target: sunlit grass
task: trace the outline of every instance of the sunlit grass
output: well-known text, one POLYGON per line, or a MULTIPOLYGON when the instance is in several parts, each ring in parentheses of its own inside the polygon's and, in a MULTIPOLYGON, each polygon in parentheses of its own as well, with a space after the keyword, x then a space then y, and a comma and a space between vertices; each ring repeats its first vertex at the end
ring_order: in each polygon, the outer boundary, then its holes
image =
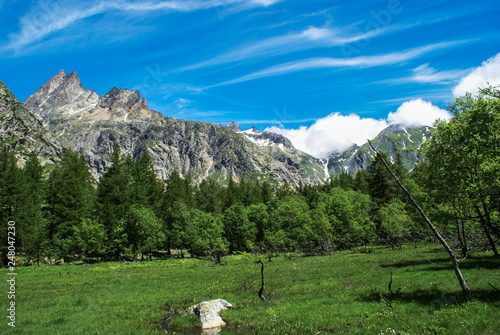
MULTIPOLYGON (((129 264, 113 262, 88 265, 71 265, 31 267, 18 267, 16 294, 16 329, 7 329, 6 317, 1 329, 18 334, 131 334, 164 333, 161 324, 164 319, 171 316, 170 327, 180 327, 197 326, 195 318, 179 315, 185 308, 204 300, 224 298, 236 307, 221 314, 231 328, 240 327, 257 334, 290 334, 343 333, 377 334, 381 333, 422 334, 494 334, 500 332, 500 295, 489 286, 500 287, 500 261, 487 254, 478 255, 461 263, 463 273, 474 294, 474 303, 464 303, 459 286, 445 252, 437 245, 425 245, 415 249, 409 246, 399 251, 376 247, 373 253, 341 252, 328 256, 287 259, 276 257, 270 262, 264 258, 267 302, 261 301, 257 295, 260 285, 260 265, 245 255, 227 257, 227 266, 217 266, 208 261, 193 259, 171 259, 129 264), (393 274, 392 290, 396 293, 390 305, 381 297, 391 298, 387 288, 391 270, 393 274)), ((7 294, 1 294, 1 306, 8 306, 7 294)), ((6 280, 2 280, 2 291, 7 292, 6 280)), ((7 269, 1 269, 2 277, 7 277, 7 269)))

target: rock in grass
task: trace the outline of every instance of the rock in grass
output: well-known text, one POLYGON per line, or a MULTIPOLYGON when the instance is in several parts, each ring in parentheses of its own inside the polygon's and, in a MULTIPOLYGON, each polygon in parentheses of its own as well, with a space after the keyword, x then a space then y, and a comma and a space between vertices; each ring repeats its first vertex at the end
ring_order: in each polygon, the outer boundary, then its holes
POLYGON ((205 301, 193 306, 189 307, 186 311, 187 314, 196 314, 201 322, 202 324, 202 329, 208 329, 220 327, 224 327, 226 324, 218 314, 222 310, 232 307, 232 304, 223 299, 217 299, 215 300, 205 301))

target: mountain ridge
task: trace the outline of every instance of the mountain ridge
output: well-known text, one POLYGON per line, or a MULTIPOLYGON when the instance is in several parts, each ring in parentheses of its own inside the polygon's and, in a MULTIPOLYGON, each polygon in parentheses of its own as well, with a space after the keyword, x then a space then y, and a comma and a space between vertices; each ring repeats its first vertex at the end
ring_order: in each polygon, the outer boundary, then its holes
POLYGON ((36 154, 41 160, 43 164, 56 164, 62 154, 63 148, 44 127, 39 119, 25 108, 12 93, 4 83, 0 80, 0 144, 15 152, 17 158, 22 166, 31 154, 36 154))
POLYGON ((322 164, 317 159, 292 147, 276 150, 257 145, 243 134, 227 128, 214 125, 210 123, 175 119, 149 109, 145 98, 141 97, 139 92, 125 89, 112 88, 109 92, 99 97, 95 91, 84 89, 76 73, 67 74, 62 70, 25 100, 24 106, 34 114, 38 116, 48 130, 53 133, 64 147, 69 147, 85 156, 90 166, 92 174, 97 177, 110 165, 109 156, 116 144, 120 145, 122 153, 127 154, 136 159, 146 151, 151 156, 156 174, 162 179, 167 178, 172 171, 176 170, 184 176, 190 174, 195 183, 215 174, 225 177, 231 175, 238 179, 242 178, 267 179, 277 183, 287 182, 297 186, 300 182, 311 183, 319 183, 325 180, 322 164))
MULTIPOLYGON (((3 102, 2 113, 11 116, 2 118, 2 141, 5 145, 14 133, 19 144, 23 135, 27 137, 29 145, 23 147, 18 144, 11 146, 19 152, 39 152, 47 163, 56 163, 64 148, 71 148, 85 156, 96 180, 110 164, 109 158, 115 145, 120 145, 123 153, 137 159, 146 152, 151 156, 155 172, 159 178, 166 179, 174 169, 184 176, 190 175, 195 183, 214 175, 226 178, 231 175, 237 180, 243 178, 266 179, 278 184, 286 182, 293 185, 321 183, 342 173, 354 174, 361 169, 367 169, 375 154, 367 144, 353 146, 341 153, 333 153, 326 159, 319 159, 295 149, 289 139, 280 134, 258 131, 254 126, 244 132, 236 122, 228 122, 225 126, 202 122, 175 119, 149 109, 146 99, 137 91, 114 87, 101 97, 93 90, 85 89, 75 71, 67 75, 61 70, 25 100, 22 106, 4 84, 2 90, 9 93, 9 104, 3 102), (21 124, 19 117, 13 117, 8 111, 13 106, 23 112, 22 116, 32 127, 16 128, 12 120, 17 120, 17 125, 21 124), (37 147, 36 141, 48 144, 37 147)), ((412 169, 418 160, 417 149, 432 135, 433 127, 405 127, 401 125, 391 125, 379 133, 372 141, 377 149, 388 155, 392 161, 399 152, 407 169, 412 169)))

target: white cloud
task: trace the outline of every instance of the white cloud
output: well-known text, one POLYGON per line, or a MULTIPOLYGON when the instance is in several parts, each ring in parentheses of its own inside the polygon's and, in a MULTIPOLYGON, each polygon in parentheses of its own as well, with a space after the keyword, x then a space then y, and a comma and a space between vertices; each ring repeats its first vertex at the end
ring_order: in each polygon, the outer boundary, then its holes
POLYGON ((288 138, 296 148, 310 154, 315 157, 326 158, 330 152, 342 152, 354 143, 360 145, 366 142, 366 140, 374 137, 389 124, 384 120, 378 120, 370 118, 362 118, 355 114, 344 116, 338 113, 334 113, 324 118, 318 120, 308 128, 303 126, 298 129, 286 129, 273 126, 264 130, 267 131, 281 134, 288 138))
POLYGON ((432 126, 437 119, 447 120, 451 118, 451 114, 449 112, 421 99, 417 99, 405 102, 399 107, 395 113, 390 112, 387 119, 390 124, 401 124, 408 127, 415 126, 432 126))
POLYGON ((500 52, 497 55, 491 58, 484 62, 478 67, 473 69, 469 74, 462 78, 457 86, 453 88, 453 93, 455 97, 459 97, 465 95, 465 93, 477 94, 479 88, 485 88, 491 85, 500 85, 500 52))
POLYGON ((395 113, 390 112, 386 120, 379 120, 371 118, 363 118, 356 114, 352 114, 345 116, 338 113, 334 113, 326 117, 319 119, 309 127, 302 126, 297 129, 289 129, 274 126, 264 129, 267 131, 281 134, 288 138, 296 148, 318 158, 326 158, 331 152, 342 152, 354 144, 361 145, 366 143, 367 139, 373 139, 378 133, 391 124, 400 124, 408 127, 415 126, 432 126, 436 119, 441 119, 446 120, 451 117, 450 113, 431 104, 421 99, 404 102, 395 113))

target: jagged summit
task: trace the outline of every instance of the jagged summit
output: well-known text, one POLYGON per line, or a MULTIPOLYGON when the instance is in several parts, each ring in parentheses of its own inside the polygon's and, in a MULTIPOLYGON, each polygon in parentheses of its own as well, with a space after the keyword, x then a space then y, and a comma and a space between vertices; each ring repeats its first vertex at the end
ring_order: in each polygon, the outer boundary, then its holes
POLYGON ((258 134, 260 133, 258 129, 254 126, 251 127, 251 128, 245 131, 244 132, 244 133, 249 134, 258 134))
POLYGON ((232 121, 231 121, 227 123, 225 127, 237 132, 241 132, 242 130, 240 126, 236 123, 232 121))
POLYGON ((145 98, 141 98, 140 92, 136 90, 134 91, 126 89, 118 89, 115 87, 108 92, 99 99, 98 108, 106 109, 113 112, 113 114, 121 116, 125 116, 129 113, 135 112, 137 114, 143 113, 148 114, 149 109, 145 98))
POLYGON ((40 118, 45 125, 54 124, 60 125, 71 120, 78 120, 79 123, 92 123, 101 120, 108 120, 112 119, 123 122, 136 121, 146 121, 162 114, 149 110, 146 99, 141 97, 139 92, 126 89, 113 88, 107 93, 100 97, 95 90, 84 89, 75 70, 68 75, 62 70, 43 85, 32 95, 25 100, 23 104, 27 109, 31 111, 40 118))
POLYGON ((86 100, 93 95, 95 99, 96 93, 92 91, 84 89, 76 72, 74 71, 68 75, 66 75, 63 69, 43 85, 32 95, 27 98, 22 104, 30 111, 37 110, 37 115, 43 121, 53 116, 56 111, 71 102, 76 100, 77 98, 86 100))
POLYGON ((125 89, 113 88, 101 96, 94 91, 84 88, 75 72, 69 75, 62 71, 48 81, 34 94, 25 100, 26 107, 40 119, 33 118, 48 132, 52 134, 63 147, 70 148, 83 155, 89 163, 91 172, 97 180, 110 165, 109 158, 116 144, 120 145, 122 153, 138 160, 146 151, 151 158, 156 175, 163 179, 167 178, 174 169, 182 175, 190 174, 196 183, 213 175, 225 178, 231 175, 238 179, 250 176, 257 179, 266 179, 277 183, 286 182, 295 185, 302 183, 318 183, 325 179, 322 164, 315 158, 295 149, 287 139, 280 135, 269 133, 260 133, 244 134, 236 123, 228 123, 237 131, 209 123, 175 119, 149 109, 146 101, 138 91, 125 89))

